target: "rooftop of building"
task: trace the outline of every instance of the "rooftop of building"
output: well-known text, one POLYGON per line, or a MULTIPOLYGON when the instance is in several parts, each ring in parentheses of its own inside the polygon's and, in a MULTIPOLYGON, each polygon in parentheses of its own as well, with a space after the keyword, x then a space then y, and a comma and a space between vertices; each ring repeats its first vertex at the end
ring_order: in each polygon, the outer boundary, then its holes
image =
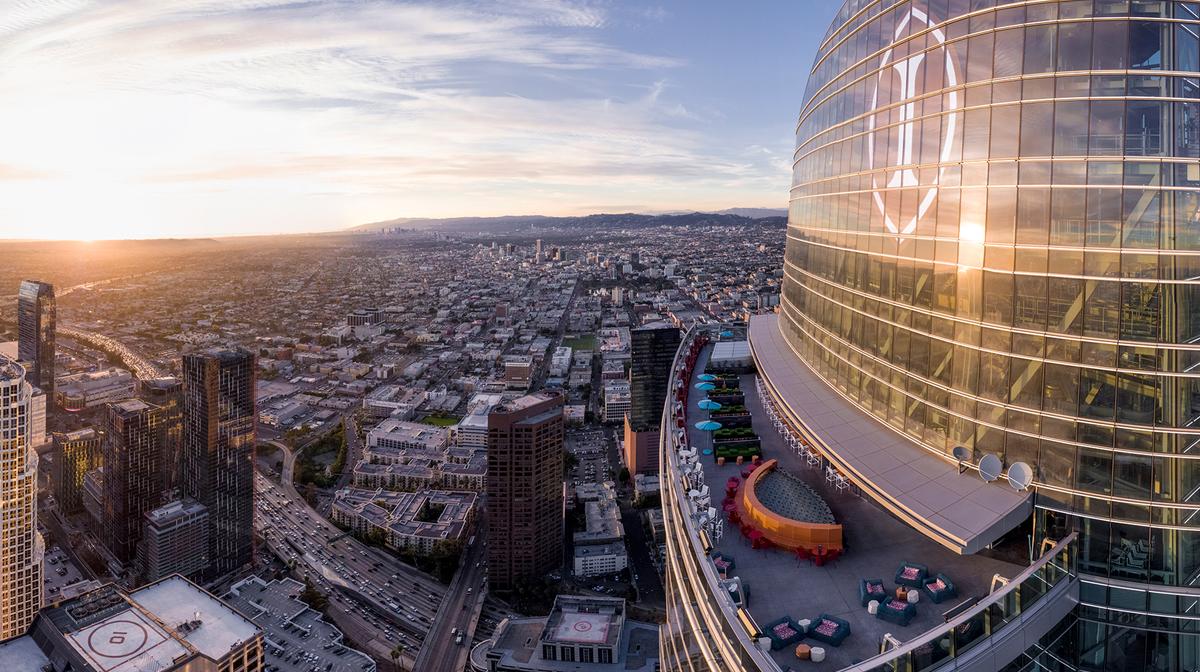
MULTIPOLYGON (((157 672, 174 668, 180 660, 197 653, 218 662, 233 650, 258 636, 260 632, 256 626, 236 611, 194 584, 178 576, 172 576, 127 594, 114 585, 108 584, 43 609, 34 628, 47 627, 63 640, 52 639, 43 646, 54 646, 60 640, 88 665, 87 672, 157 672)), ((0 670, 38 670, 47 657, 31 635, 0 643, 0 670)))
POLYGON ((172 501, 145 513, 148 523, 154 526, 161 526, 169 524, 177 520, 200 514, 207 511, 206 507, 198 501, 190 499, 172 501))
MULTIPOLYGON (((811 468, 805 459, 793 451, 776 428, 756 391, 755 374, 741 376, 741 389, 745 391, 745 405, 752 415, 752 426, 761 441, 763 458, 778 460, 778 467, 805 485, 828 506, 835 520, 843 526, 844 555, 821 567, 782 550, 756 549, 730 522, 725 522, 723 535, 713 543, 713 550, 735 561, 729 576, 737 576, 750 588, 746 608, 760 627, 787 615, 797 621, 827 614, 849 621, 852 635, 839 647, 826 646, 826 665, 836 670, 878 654, 882 636, 889 632, 904 642, 944 622, 941 614, 969 597, 987 595, 993 574, 1012 578, 1026 567, 995 553, 963 555, 937 543, 850 489, 837 490, 820 466, 811 468), (939 606, 926 599, 916 605, 917 616, 905 627, 876 618, 860 605, 859 580, 880 578, 890 591, 895 588, 894 575, 901 563, 914 561, 928 566, 931 573, 945 573, 956 585, 959 597, 939 606)), ((695 423, 708 419, 708 414, 696 406, 707 394, 696 388, 713 348, 706 345, 688 383, 685 428, 689 445, 702 451, 712 445, 712 434, 695 428, 695 423)), ((730 478, 741 478, 743 467, 731 461, 719 467, 710 455, 702 458, 705 484, 709 487, 716 508, 730 478)), ((797 660, 789 647, 771 653, 782 670, 795 665, 797 660)))
POLYGON ((652 672, 658 665, 658 625, 625 619, 625 600, 618 598, 559 596, 549 616, 542 617, 505 619, 498 627, 495 638, 479 645, 472 653, 472 658, 477 660, 488 653, 500 659, 502 668, 575 672, 590 670, 625 670, 631 672, 652 672), (555 661, 541 659, 541 648, 541 644, 610 646, 616 649, 612 664, 555 661))
POLYGON ((369 438, 376 440, 386 438, 391 441, 400 441, 419 444, 432 448, 443 448, 449 440, 449 430, 445 428, 388 417, 369 431, 369 438))
POLYGON ((161 621, 172 628, 190 644, 203 654, 215 660, 220 660, 237 646, 259 635, 260 631, 254 623, 206 591, 179 576, 172 576, 131 592, 130 598, 152 613, 161 621))

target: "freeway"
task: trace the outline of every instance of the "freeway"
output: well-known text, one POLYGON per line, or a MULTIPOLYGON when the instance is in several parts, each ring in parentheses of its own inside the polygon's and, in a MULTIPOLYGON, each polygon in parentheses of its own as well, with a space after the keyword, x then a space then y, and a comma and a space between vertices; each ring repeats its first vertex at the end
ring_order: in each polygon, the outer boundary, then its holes
MULTIPOLYGON (((256 509, 256 526, 275 554, 295 564, 299 572, 332 594, 331 607, 350 616, 350 628, 338 621, 348 638, 379 656, 380 652, 400 644, 414 653, 423 641, 447 590, 434 578, 380 551, 347 536, 304 502, 293 488, 278 486, 260 474, 256 474, 256 489, 259 499, 256 509)), ((381 659, 390 662, 385 653, 381 659)))
POLYGON ((98 333, 86 331, 70 327, 59 326, 56 334, 83 342, 93 347, 116 355, 131 371, 137 379, 146 380, 165 377, 170 375, 162 371, 149 360, 140 354, 116 340, 98 333))
POLYGON ((460 672, 465 667, 473 639, 473 635, 486 597, 486 588, 484 554, 485 543, 480 532, 478 539, 469 548, 432 625, 416 660, 414 669, 423 672, 460 672), (461 644, 456 642, 455 632, 465 633, 461 644))

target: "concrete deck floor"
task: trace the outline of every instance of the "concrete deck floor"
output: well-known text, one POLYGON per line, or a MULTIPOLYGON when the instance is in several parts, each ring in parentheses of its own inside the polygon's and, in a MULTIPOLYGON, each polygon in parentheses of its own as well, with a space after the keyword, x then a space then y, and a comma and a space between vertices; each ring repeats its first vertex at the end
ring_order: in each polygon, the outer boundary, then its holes
MULTIPOLYGON (((777 459, 780 467, 807 482, 826 500, 843 530, 844 556, 824 567, 798 562, 792 554, 778 550, 753 550, 737 529, 726 522, 724 536, 715 548, 735 558, 735 574, 750 585, 749 611, 760 626, 787 614, 798 621, 825 613, 849 620, 852 633, 839 648, 808 639, 810 645, 823 647, 827 654, 825 662, 818 664, 796 659, 790 647, 772 653, 781 668, 835 670, 877 655, 884 633, 890 633, 901 642, 915 638, 943 621, 942 613, 969 597, 986 595, 994 573, 1011 578, 1024 567, 980 555, 962 556, 928 539, 868 500, 845 490, 840 493, 826 483, 823 467, 809 467, 788 445, 775 429, 757 393, 754 374, 740 377, 748 409, 753 415, 753 425, 762 442, 764 459, 777 459), (890 591, 895 589, 894 574, 901 561, 921 562, 933 573, 944 573, 956 583, 958 597, 936 605, 923 593, 914 620, 905 628, 876 618, 860 606, 858 592, 860 578, 881 578, 890 591)), ((707 395, 694 387, 700 381, 693 379, 689 385, 687 424, 691 446, 701 449, 711 446, 711 434, 695 429, 694 424, 709 417, 695 405, 707 395)), ((706 480, 712 493, 713 504, 719 511, 727 478, 740 475, 741 467, 731 463, 719 468, 712 456, 702 457, 706 480)), ((694 375, 702 374, 712 346, 701 354, 694 375)))

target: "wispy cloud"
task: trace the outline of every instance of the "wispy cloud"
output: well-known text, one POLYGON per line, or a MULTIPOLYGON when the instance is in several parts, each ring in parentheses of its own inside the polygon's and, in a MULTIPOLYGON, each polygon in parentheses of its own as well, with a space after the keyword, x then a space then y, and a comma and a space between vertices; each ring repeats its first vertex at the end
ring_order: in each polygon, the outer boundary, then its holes
MULTIPOLYGON (((778 158, 715 149, 701 119, 673 96, 672 73, 688 64, 676 55, 622 47, 607 37, 615 14, 608 3, 560 0, 426 2, 251 0, 19 0, 0 7, 0 180, 42 179, 46 190, 75 191, 74 203, 100 198, 118 210, 110 215, 115 234, 130 226, 206 227, 206 217, 236 217, 238 199, 256 199, 247 212, 258 216, 272 202, 290 227, 318 229, 353 223, 359 218, 541 210, 538 198, 644 201, 657 208, 677 208, 687 193, 728 191, 728 203, 780 186, 778 158), (296 207, 298 195, 343 200, 328 212, 296 207), (471 194, 471 202, 446 202, 452 193, 471 194), (215 208, 213 184, 223 187, 215 208)), ((37 193, 0 187, 0 235, 20 233, 7 226, 55 226, 85 211, 36 203, 37 193)), ((662 20, 666 12, 651 7, 638 12, 638 21, 662 20)), ((251 226, 283 226, 275 220, 251 226)))

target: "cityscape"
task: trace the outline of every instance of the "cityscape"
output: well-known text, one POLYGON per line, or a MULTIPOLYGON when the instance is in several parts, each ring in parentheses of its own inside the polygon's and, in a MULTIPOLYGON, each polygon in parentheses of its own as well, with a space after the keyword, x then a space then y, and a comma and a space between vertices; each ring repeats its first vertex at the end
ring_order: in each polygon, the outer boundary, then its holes
MULTIPOLYGON (((717 181, 698 178, 689 204, 667 196, 690 179, 649 138, 697 124, 726 133, 727 110, 660 106, 678 94, 662 79, 642 103, 659 111, 611 143, 657 151, 655 187, 597 170, 596 206, 559 208, 566 184, 529 135, 529 163, 513 164, 513 210, 431 208, 446 174, 398 171, 404 208, 370 219, 349 207, 322 228, 275 190, 314 199, 296 173, 271 168, 259 203, 234 205, 208 175, 173 186, 179 209, 212 192, 214 212, 277 210, 237 231, 183 217, 161 231, 96 215, 94 232, 31 210, 23 227, 0 206, 0 671, 45 672, 1200 672, 1200 371, 1200 84, 1200 2, 1152 0, 845 0, 780 7, 569 3, 200 3, 183 10, 134 7, 0 10, 0 54, 61 56, 56 38, 86 54, 94 25, 123 27, 187 63, 188 76, 246 57, 209 96, 272 91, 262 109, 293 109, 263 81, 296 48, 321 53, 303 66, 360 77, 332 56, 407 77, 404 93, 461 113, 479 102, 421 88, 487 80, 519 99, 531 79, 604 90, 612 73, 694 68, 696 23, 750 54, 785 10, 804 55, 782 64, 759 52, 734 66, 797 72, 792 107, 773 111, 788 130, 791 160, 740 163, 708 146, 717 181), (369 52, 394 33, 432 50, 423 81, 397 51, 369 52), (242 20, 292 39, 239 42, 242 20), (309 20, 331 28, 328 37, 297 29, 309 20), (687 25, 687 49, 667 38, 687 25), (529 50, 520 59, 488 40, 529 50)), ((401 104, 361 82, 353 94, 294 67, 296 87, 331 86, 304 114, 401 104)), ((500 127, 476 146, 482 157, 511 140, 500 127)), ((500 182, 455 174, 466 193, 500 182)), ((716 71, 717 99, 740 84, 716 71)), ((571 141, 544 116, 546 142, 571 141)), ((632 172, 645 169, 636 148, 625 157, 632 172)), ((204 153, 182 139, 174 151, 204 153)))

